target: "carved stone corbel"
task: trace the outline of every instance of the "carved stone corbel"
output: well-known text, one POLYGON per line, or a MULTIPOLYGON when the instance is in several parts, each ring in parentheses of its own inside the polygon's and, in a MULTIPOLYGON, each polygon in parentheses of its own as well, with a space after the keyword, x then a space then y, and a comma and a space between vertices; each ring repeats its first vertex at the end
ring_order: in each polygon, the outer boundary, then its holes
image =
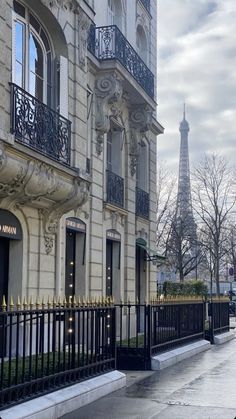
MULTIPOLYGON (((110 128, 110 116, 114 110, 114 104, 117 104, 121 101, 122 97, 122 85, 121 80, 117 78, 116 74, 106 74, 96 80, 95 84, 96 106, 96 113, 95 128, 97 132, 97 139, 96 150, 98 155, 101 155, 104 138, 104 134, 108 132, 110 128)), ((116 113, 117 111, 117 105, 116 106, 116 113)))
POLYGON ((55 7, 67 10, 69 10, 75 13, 79 13, 78 12, 79 5, 77 0, 40 0, 42 4, 51 9, 55 7))
POLYGON ((130 129, 130 136, 129 149, 130 163, 129 165, 132 178, 136 172, 136 170, 139 154, 139 149, 138 145, 141 139, 142 134, 150 129, 152 120, 152 110, 146 105, 140 105, 131 108, 129 113, 130 129))
POLYGON ((53 243, 50 239, 57 233, 59 221, 63 214, 67 213, 73 209, 75 210, 79 207, 83 205, 87 200, 89 195, 89 184, 84 180, 80 178, 76 178, 70 191, 67 198, 60 202, 53 205, 50 209, 42 210, 43 219, 43 223, 45 243, 45 248, 47 253, 50 253, 53 247, 53 243))

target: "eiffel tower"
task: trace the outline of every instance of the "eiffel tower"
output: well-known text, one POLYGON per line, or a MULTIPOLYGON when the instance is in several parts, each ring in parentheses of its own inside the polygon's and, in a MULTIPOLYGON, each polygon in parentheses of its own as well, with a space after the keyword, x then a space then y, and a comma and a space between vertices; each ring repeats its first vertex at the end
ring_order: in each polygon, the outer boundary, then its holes
POLYGON ((189 130, 189 125, 185 117, 185 105, 184 103, 183 115, 183 119, 180 123, 179 131, 181 136, 180 149, 179 171, 178 184, 177 204, 176 211, 176 219, 177 223, 181 221, 185 224, 185 232, 186 238, 190 239, 192 242, 196 240, 196 225, 194 220, 192 208, 190 175, 189 164, 188 137, 189 130))

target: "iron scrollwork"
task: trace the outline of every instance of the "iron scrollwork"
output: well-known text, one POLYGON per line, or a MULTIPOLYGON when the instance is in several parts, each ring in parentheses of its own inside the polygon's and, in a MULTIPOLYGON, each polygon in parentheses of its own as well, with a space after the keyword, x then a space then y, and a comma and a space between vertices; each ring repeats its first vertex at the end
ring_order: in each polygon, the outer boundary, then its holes
POLYGON ((18 86, 14 84, 11 84, 11 93, 12 97, 11 108, 11 129, 14 134, 17 141, 65 165, 70 165, 71 137, 71 122, 58 113, 18 86))
POLYGON ((118 60, 140 85, 151 98, 154 98, 154 76, 153 74, 131 45, 116 25, 110 25, 112 26, 97 27, 91 26, 88 43, 88 50, 100 61, 114 59, 118 60))
POLYGON ((136 188, 136 215, 147 219, 149 218, 149 194, 141 189, 137 187, 136 188))
POLYGON ((122 208, 124 207, 124 179, 120 177, 120 176, 114 173, 109 170, 107 170, 107 202, 118 206, 122 208))
POLYGON ((141 2, 147 11, 150 13, 150 0, 141 0, 141 2))

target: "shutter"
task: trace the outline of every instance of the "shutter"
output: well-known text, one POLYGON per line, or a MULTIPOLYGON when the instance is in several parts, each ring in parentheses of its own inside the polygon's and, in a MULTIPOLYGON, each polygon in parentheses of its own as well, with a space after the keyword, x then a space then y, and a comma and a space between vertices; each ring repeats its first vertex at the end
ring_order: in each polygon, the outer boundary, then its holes
POLYGON ((16 71, 15 67, 16 49, 16 38, 15 21, 15 14, 16 13, 12 12, 12 75, 11 79, 14 84, 16 80, 15 77, 15 71, 16 71))
POLYGON ((60 56, 60 114, 66 118, 68 118, 68 60, 64 56, 60 56))

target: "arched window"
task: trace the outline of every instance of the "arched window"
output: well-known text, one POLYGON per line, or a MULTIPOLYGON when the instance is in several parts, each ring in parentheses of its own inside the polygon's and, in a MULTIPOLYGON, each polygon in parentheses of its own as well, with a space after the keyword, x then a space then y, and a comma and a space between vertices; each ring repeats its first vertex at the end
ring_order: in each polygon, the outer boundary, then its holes
POLYGON ((148 147, 145 141, 142 139, 139 144, 139 155, 137 165, 137 175, 136 173, 137 186, 138 188, 144 190, 142 191, 148 192, 148 147))
POLYGON ((142 26, 138 24, 136 36, 137 51, 139 55, 146 64, 148 63, 148 51, 147 38, 144 30, 142 26))
POLYGON ((27 7, 17 1, 14 0, 13 33, 13 61, 12 65, 13 69, 12 80, 19 86, 41 101, 51 106, 52 90, 52 50, 48 36, 45 30, 39 21, 27 7))
POLYGON ((122 32, 123 28, 123 10, 121 0, 108 0, 108 25, 116 25, 122 32))

